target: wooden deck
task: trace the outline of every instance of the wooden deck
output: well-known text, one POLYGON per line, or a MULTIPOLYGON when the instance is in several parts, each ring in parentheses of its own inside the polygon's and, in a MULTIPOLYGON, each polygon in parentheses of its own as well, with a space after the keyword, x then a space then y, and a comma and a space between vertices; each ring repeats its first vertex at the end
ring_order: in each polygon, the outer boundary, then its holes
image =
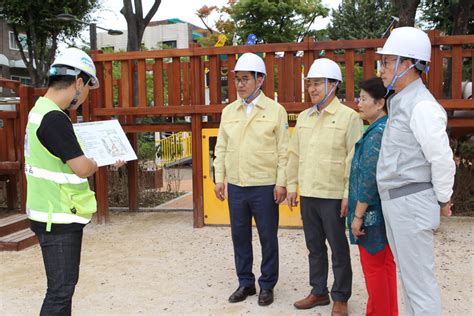
POLYGON ((37 243, 38 242, 37 238, 30 228, 29 220, 27 218, 25 214, 16 214, 0 219, 0 251, 18 251, 24 249, 37 243))

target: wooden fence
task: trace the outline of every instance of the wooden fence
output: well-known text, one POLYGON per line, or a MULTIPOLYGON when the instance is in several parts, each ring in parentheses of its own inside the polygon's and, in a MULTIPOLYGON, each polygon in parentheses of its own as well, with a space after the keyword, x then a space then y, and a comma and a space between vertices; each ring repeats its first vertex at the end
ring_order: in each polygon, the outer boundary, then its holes
MULTIPOLYGON (((268 74, 262 91, 268 96, 275 96, 289 113, 298 113, 310 106, 309 97, 302 86, 302 75, 306 75, 313 60, 322 54, 343 65, 345 92, 342 96, 348 106, 356 106, 356 73, 362 72, 362 79, 376 75, 378 55, 375 51, 384 44, 385 39, 316 42, 309 38, 300 43, 287 43, 224 47, 202 48, 194 44, 188 49, 182 49, 104 54, 93 54, 101 87, 93 92, 82 107, 83 121, 89 121, 118 118, 128 134, 133 147, 137 146, 137 133, 157 131, 192 131, 194 227, 203 227, 203 215, 202 128, 218 126, 220 114, 225 104, 237 98, 232 71, 239 54, 250 52, 259 53, 264 59, 268 74), (147 117, 178 117, 191 116, 191 123, 168 123, 164 120, 153 123, 141 119, 147 117), (208 120, 203 123, 203 116, 208 116, 208 120)), ((429 75, 424 79, 432 93, 447 110, 474 110, 474 100, 461 100, 461 88, 463 65, 472 65, 474 57, 474 35, 458 36, 442 36, 435 30, 428 33, 432 43, 432 58, 429 75), (450 82, 450 96, 444 99, 442 86, 446 82, 450 82), (447 75, 445 68, 452 70, 447 75)), ((99 209, 98 220, 105 223, 108 219, 107 189, 107 168, 100 168, 95 177, 95 183, 99 209)), ((44 91, 22 86, 19 90, 21 100, 19 117, 23 131, 26 123, 26 115, 24 111, 33 105, 35 97, 44 91)), ((128 163, 130 210, 138 210, 138 162, 128 163)), ((466 131, 474 130, 474 117, 449 118, 449 127, 466 131)), ((474 72, 470 72, 469 80, 474 82, 474 72)), ((75 121, 77 115, 72 111, 71 116, 75 121)))

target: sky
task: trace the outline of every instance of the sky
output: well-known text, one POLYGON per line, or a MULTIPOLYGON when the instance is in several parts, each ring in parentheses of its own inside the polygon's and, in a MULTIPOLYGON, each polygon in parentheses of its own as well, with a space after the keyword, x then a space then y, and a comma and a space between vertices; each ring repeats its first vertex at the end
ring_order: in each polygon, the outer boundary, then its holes
MULTIPOLYGON (((204 27, 204 25, 196 15, 196 11, 204 5, 221 7, 227 5, 227 0, 162 0, 161 4, 151 21, 162 20, 172 18, 177 18, 196 25, 200 27, 204 27)), ((102 9, 98 12, 94 13, 92 16, 99 26, 113 29, 126 30, 126 23, 123 15, 119 12, 123 5, 123 1, 119 0, 102 0, 102 9)), ((328 18, 324 19, 318 18, 311 28, 318 29, 324 28, 329 22, 328 18)), ((336 8, 342 0, 322 0, 322 3, 329 8, 336 8)), ((142 0, 144 12, 148 12, 153 2, 152 0, 142 0)), ((212 26, 214 21, 218 19, 219 15, 215 12, 208 21, 212 26)), ((88 38, 88 30, 84 31, 83 38, 88 38)))

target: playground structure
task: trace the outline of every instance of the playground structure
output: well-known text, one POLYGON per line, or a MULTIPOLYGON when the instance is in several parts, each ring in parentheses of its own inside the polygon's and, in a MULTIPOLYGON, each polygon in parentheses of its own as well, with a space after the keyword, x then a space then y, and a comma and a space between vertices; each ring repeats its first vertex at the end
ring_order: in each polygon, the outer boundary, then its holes
MULTIPOLYGON (((94 53, 93 57, 101 84, 100 88, 92 91, 90 96, 82 106, 82 121, 94 121, 115 118, 119 120, 136 151, 137 145, 137 133, 148 132, 191 132, 190 152, 192 156, 193 180, 194 227, 202 227, 205 223, 204 183, 210 175, 204 172, 203 156, 208 155, 202 141, 207 137, 203 130, 218 127, 220 114, 225 104, 236 99, 237 95, 233 81, 234 75, 232 71, 238 55, 247 52, 263 54, 268 74, 262 91, 268 96, 276 96, 289 114, 298 113, 310 106, 309 97, 304 91, 301 78, 306 74, 313 60, 324 52, 325 56, 343 65, 345 90, 343 98, 346 105, 354 107, 356 103, 355 74, 357 69, 361 69, 363 80, 376 74, 378 55, 374 52, 384 44, 384 39, 315 42, 307 37, 302 43, 289 43, 203 48, 194 45, 187 49, 116 53, 110 54, 94 53), (179 118, 189 116, 192 122, 169 123, 165 121, 157 123, 142 123, 140 119, 150 117, 179 118), (203 120, 203 116, 207 116, 209 120, 203 120)), ((461 88, 463 65, 470 63, 472 69, 474 54, 474 35, 458 36, 441 36, 438 31, 429 31, 432 44, 432 58, 429 75, 424 78, 429 89, 446 110, 463 110, 474 111, 474 100, 462 100, 461 88), (450 96, 446 99, 442 94, 445 82, 450 84, 450 96), (451 73, 445 74, 445 68, 451 69, 451 73)), ((23 174, 23 137, 29 109, 33 106, 36 98, 44 93, 46 89, 35 89, 10 80, 0 79, 0 86, 15 90, 20 99, 15 111, 0 112, 0 119, 4 122, 0 131, 0 180, 9 179, 8 208, 14 208, 19 194, 21 211, 25 212, 25 180, 23 174)), ((94 182, 98 205, 97 219, 100 224, 108 221, 108 191, 107 168, 101 167, 94 177, 94 182)), ((129 190, 129 211, 138 211, 138 161, 127 163, 129 190)), ((448 127, 459 135, 474 131, 474 116, 449 118, 448 127)), ((70 111, 72 122, 77 121, 77 111, 70 111)), ((474 82, 474 73, 471 69, 469 80, 474 82)))
POLYGON ((192 156, 192 136, 190 132, 179 132, 171 135, 165 138, 161 139, 155 141, 156 145, 156 168, 172 167, 175 165, 184 163, 191 162, 192 156))

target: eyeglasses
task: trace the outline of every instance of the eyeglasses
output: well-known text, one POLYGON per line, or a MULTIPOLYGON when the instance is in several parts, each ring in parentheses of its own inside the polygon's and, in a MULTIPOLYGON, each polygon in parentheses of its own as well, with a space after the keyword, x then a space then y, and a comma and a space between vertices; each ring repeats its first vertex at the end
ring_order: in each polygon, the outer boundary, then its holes
POLYGON ((235 77, 234 80, 235 84, 238 85, 240 84, 238 83, 243 83, 241 84, 246 85, 250 79, 251 78, 245 77, 241 78, 235 77))
MULTIPOLYGON (((391 58, 389 59, 383 58, 379 61, 381 62, 381 67, 383 67, 387 68, 389 64, 392 64, 396 62, 397 58, 391 58)), ((401 58, 400 61, 402 61, 401 58)))

